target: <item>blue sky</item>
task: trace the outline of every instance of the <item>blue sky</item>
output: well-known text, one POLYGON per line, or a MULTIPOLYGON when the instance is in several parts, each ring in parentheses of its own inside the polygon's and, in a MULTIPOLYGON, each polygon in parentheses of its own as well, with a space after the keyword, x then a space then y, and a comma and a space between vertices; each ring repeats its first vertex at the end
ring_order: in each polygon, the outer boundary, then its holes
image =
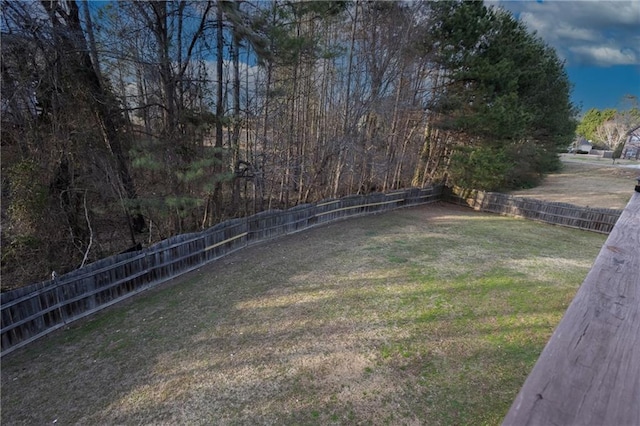
MULTIPOLYGON (((640 0, 485 0, 485 4, 502 7, 511 12, 547 43, 555 48, 560 58, 565 61, 567 73, 574 86, 572 96, 573 103, 583 112, 591 108, 603 109, 607 108, 626 109, 631 105, 623 101, 626 95, 636 96, 640 100, 640 0)), ((90 2, 92 9, 110 2, 90 2)))
POLYGON ((574 86, 572 100, 583 112, 591 108, 602 109, 606 108, 627 109, 630 104, 623 101, 624 95, 632 95, 640 98, 640 0, 561 0, 515 1, 494 0, 485 2, 489 5, 498 5, 510 11, 548 44, 556 49, 559 56, 565 61, 567 73, 574 86))

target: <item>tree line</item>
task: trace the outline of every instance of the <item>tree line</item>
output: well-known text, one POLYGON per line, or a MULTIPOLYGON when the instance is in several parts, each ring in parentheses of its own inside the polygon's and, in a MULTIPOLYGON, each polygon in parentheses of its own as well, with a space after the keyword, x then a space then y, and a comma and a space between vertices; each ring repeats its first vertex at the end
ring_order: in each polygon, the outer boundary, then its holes
POLYGON ((270 1, 167 1, 93 3, 73 0, 9 1, 2 1, 2 255, 3 289, 45 278, 53 269, 62 272, 134 246, 208 227, 224 219, 349 194, 383 191, 438 182, 489 190, 531 186, 559 165, 557 153, 572 141, 576 124, 567 75, 556 52, 504 10, 486 7, 482 2, 270 1))
MULTIPOLYGON (((629 107, 620 109, 610 108, 602 109, 592 108, 587 111, 580 120, 577 126, 576 131, 577 136, 592 143, 594 148, 613 151, 612 156, 614 160, 620 158, 625 152, 625 143, 629 135, 629 132, 640 125, 640 111, 637 98, 631 95, 628 95, 624 98, 629 107)), ((636 152, 633 156, 637 159, 640 153, 636 152)))

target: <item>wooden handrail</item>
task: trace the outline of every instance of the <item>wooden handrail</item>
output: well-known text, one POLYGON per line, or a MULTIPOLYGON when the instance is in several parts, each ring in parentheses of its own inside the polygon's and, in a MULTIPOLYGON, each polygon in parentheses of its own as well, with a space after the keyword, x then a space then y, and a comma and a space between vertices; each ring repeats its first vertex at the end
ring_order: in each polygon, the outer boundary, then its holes
POLYGON ((591 269, 520 391, 504 420, 503 425, 640 425, 640 194, 635 192, 602 248, 591 269))

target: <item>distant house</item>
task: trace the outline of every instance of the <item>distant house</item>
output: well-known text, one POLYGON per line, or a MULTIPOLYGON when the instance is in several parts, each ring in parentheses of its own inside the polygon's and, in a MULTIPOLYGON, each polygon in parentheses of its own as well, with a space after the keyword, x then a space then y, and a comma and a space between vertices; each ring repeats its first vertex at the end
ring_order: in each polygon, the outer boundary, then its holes
POLYGON ((627 132, 627 138, 620 158, 629 159, 634 159, 638 160, 640 157, 640 125, 627 132))

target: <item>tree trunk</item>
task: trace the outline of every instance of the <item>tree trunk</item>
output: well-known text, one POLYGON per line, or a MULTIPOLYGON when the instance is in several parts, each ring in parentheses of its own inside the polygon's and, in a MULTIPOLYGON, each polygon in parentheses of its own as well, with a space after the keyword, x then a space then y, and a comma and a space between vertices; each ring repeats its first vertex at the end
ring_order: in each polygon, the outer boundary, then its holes
MULTIPOLYGON (((218 1, 216 16, 216 67, 217 76, 216 99, 216 114, 215 127, 216 131, 215 146, 217 151, 215 155, 217 159, 214 169, 214 175, 219 175, 223 170, 222 150, 223 146, 224 101, 223 92, 224 36, 224 17, 222 4, 218 1)), ((221 199, 222 184, 219 179, 216 179, 214 190, 211 200, 214 206, 218 208, 217 214, 221 214, 221 208, 219 200, 221 199)))
MULTIPOLYGON (((54 30, 56 44, 60 51, 71 56, 76 64, 70 68, 74 69, 79 83, 85 87, 96 102, 92 103, 94 115, 102 132, 105 144, 113 156, 120 179, 127 198, 134 201, 137 197, 134 182, 128 168, 128 160, 123 147, 117 119, 121 117, 120 112, 116 110, 114 99, 110 97, 101 83, 98 71, 94 68, 80 22, 78 4, 74 1, 67 2, 68 12, 58 3, 42 0, 42 4, 49 14, 54 30)), ((129 223, 139 233, 145 226, 143 216, 134 208, 134 217, 129 219, 129 223)))

